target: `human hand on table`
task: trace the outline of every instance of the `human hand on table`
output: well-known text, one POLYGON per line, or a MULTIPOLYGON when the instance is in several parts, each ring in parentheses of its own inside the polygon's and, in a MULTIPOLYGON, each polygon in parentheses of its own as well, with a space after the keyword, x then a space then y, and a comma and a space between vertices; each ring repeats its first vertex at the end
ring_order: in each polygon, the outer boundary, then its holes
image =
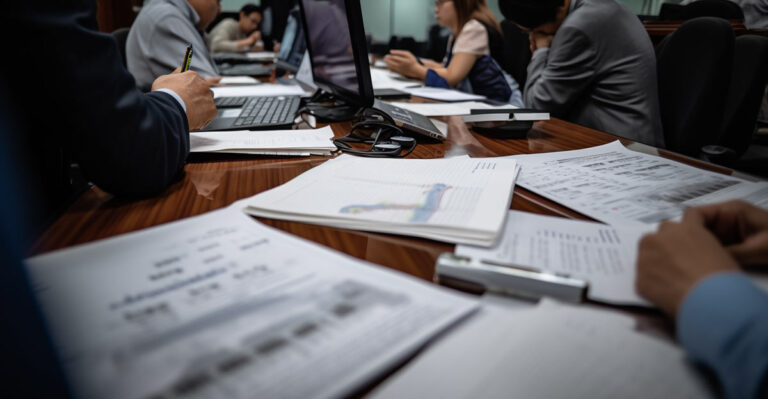
POLYGON ((423 80, 426 78, 427 68, 419 63, 418 59, 413 54, 408 51, 398 50, 391 50, 389 54, 384 57, 384 61, 389 69, 407 77, 423 80))
POLYGON ((215 118, 217 114, 217 109, 213 100, 213 94, 210 88, 212 80, 205 80, 199 76, 195 71, 188 71, 180 74, 180 67, 171 74, 161 76, 153 82, 152 91, 168 88, 180 96, 186 107, 186 114, 190 130, 198 130, 203 128, 215 118))
POLYGON ((732 254, 723 246, 716 235, 708 229, 706 216, 700 209, 691 209, 686 212, 681 222, 663 222, 657 232, 643 237, 639 245, 637 268, 636 286, 638 293, 656 305, 671 317, 675 317, 686 296, 700 280, 717 273, 741 270, 739 264, 732 254))
POLYGON ((762 267, 768 269, 768 211, 742 201, 731 201, 725 203, 700 207, 696 210, 701 214, 707 227, 719 240, 740 265, 748 267, 762 267))

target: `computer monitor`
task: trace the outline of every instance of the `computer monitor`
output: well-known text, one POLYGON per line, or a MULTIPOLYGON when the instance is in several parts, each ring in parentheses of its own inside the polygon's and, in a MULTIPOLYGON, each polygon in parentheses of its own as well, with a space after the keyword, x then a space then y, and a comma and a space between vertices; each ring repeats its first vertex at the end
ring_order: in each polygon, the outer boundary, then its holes
POLYGON ((286 22, 286 28, 282 38, 280 50, 278 54, 278 59, 276 64, 277 68, 292 73, 296 73, 300 66, 304 55, 306 51, 306 40, 304 35, 304 31, 302 26, 300 9, 297 7, 291 11, 286 22))
POLYGON ((373 106, 374 98, 360 0, 301 0, 299 3, 308 51, 310 56, 314 81, 318 87, 350 105, 361 108, 373 106))
POLYGON ((300 0, 300 5, 308 49, 312 65, 314 83, 324 91, 345 102, 344 106, 311 109, 313 113, 323 119, 329 120, 333 118, 337 120, 351 119, 360 108, 373 108, 385 115, 396 125, 417 133, 441 140, 446 138, 445 132, 441 131, 425 116, 379 101, 375 101, 367 50, 367 41, 363 24, 360 0, 300 0))

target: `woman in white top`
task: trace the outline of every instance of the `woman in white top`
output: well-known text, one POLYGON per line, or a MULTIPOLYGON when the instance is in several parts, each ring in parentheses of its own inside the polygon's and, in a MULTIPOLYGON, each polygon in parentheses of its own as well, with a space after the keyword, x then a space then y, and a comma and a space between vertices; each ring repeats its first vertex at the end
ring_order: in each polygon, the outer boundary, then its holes
POLYGON ((384 59, 388 68, 405 76, 422 80, 429 86, 451 88, 482 95, 494 100, 508 102, 521 107, 522 101, 518 83, 503 70, 491 55, 491 37, 503 40, 499 24, 487 6, 485 0, 435 0, 435 14, 439 25, 451 29, 452 33, 449 43, 446 58, 442 64, 431 60, 420 60, 408 51, 392 50, 384 59))

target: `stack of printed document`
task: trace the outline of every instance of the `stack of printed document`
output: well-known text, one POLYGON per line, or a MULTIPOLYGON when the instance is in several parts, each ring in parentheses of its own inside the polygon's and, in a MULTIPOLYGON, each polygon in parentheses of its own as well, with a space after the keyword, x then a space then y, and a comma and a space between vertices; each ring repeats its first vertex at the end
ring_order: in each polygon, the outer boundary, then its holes
POLYGON ((471 298, 353 258, 262 225, 241 212, 229 208, 182 221, 30 259, 26 262, 75 397, 128 399, 153 398, 323 398, 348 396, 409 357, 429 340, 474 311, 478 303, 471 298))
MULTIPOLYGON (((546 296, 569 300, 570 279, 582 281, 582 295, 580 299, 589 299, 609 304, 648 307, 653 306, 638 294, 635 287, 639 243, 644 235, 656 232, 656 224, 610 226, 606 224, 540 215, 516 211, 509 211, 504 232, 496 245, 490 248, 466 245, 457 245, 453 257, 440 256, 435 272, 440 276, 480 285, 490 291, 519 294, 537 297, 546 296)), ((768 275, 750 272, 749 277, 759 286, 768 291, 768 275)))
POLYGON ((345 155, 314 168, 285 184, 242 201, 236 205, 251 215, 352 229, 416 236, 447 242, 489 246, 495 243, 500 233, 511 201, 514 185, 519 169, 516 162, 510 159, 494 158, 459 158, 418 160, 362 158, 345 155))
POLYGON ((429 117, 436 116, 461 116, 470 115, 473 109, 482 109, 486 110, 501 109, 510 109, 515 107, 508 104, 495 106, 481 101, 461 101, 463 102, 441 103, 423 103, 401 102, 391 102, 392 105, 401 108, 429 117))
POLYGON ((265 131, 218 131, 190 133, 190 151, 200 153, 204 152, 213 153, 230 153, 260 155, 295 156, 330 155, 336 148, 332 141, 334 134, 330 126, 319 129, 299 130, 265 131))
POLYGON ((224 97, 253 96, 304 96, 308 94, 304 89, 297 85, 287 84, 270 84, 266 83, 264 84, 232 86, 219 86, 211 88, 215 98, 224 97))
POLYGON ((612 311, 583 306, 575 306, 544 300, 535 308, 512 307, 509 303, 487 301, 479 314, 427 350, 377 388, 369 397, 373 399, 427 398, 543 398, 702 399, 719 397, 710 379, 690 362, 682 349, 669 340, 641 330, 635 319, 612 311))
POLYGON ((485 96, 468 93, 453 89, 447 89, 435 87, 419 87, 417 88, 407 88, 401 89, 413 96, 440 101, 451 102, 481 100, 488 100, 485 96))
POLYGON ((418 80, 409 79, 395 72, 384 69, 371 68, 372 85, 374 89, 401 89, 423 86, 423 82, 418 80))
POLYGON ((247 76, 223 76, 219 82, 220 85, 251 85, 260 84, 261 82, 253 77, 247 76))
POLYGON ((260 51, 258 52, 250 52, 246 53, 247 59, 255 61, 261 61, 265 62, 272 61, 276 58, 276 53, 267 51, 260 51))
POLYGON ((512 278, 505 281, 498 278, 500 274, 510 269, 534 272, 520 274, 523 278, 558 281, 550 276, 566 276, 585 281, 588 285, 586 296, 593 300, 620 305, 651 306, 635 291, 636 262, 639 243, 642 236, 657 230, 655 225, 639 226, 631 225, 614 227, 599 223, 566 219, 510 210, 504 232, 498 243, 491 248, 462 245, 456 246, 455 255, 473 259, 474 263, 441 269, 438 264, 438 272, 449 277, 462 278, 484 285, 488 288, 533 295, 537 292, 526 292, 526 284, 517 284, 512 278), (500 285, 490 288, 486 285, 500 285))
POLYGON ((686 208, 690 207, 736 199, 742 199, 759 206, 768 208, 768 184, 751 182, 740 178, 707 171, 657 156, 641 153, 627 149, 618 141, 600 146, 579 150, 516 156, 508 157, 518 161, 522 168, 519 184, 523 187, 590 217, 615 226, 655 224, 662 221, 679 219, 686 208))

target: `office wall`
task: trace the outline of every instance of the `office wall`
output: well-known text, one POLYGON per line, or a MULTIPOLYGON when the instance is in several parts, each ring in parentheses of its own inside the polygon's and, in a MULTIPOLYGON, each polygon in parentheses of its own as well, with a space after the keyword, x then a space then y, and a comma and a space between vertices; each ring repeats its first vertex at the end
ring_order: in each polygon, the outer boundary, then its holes
MULTIPOLYGON (((425 41, 430 26, 436 23, 433 13, 434 0, 361 0, 364 20, 366 31, 379 41, 388 41, 392 35, 407 36, 412 36, 418 41, 425 41)), ((681 0, 617 0, 627 5, 635 14, 648 14, 653 15, 657 14, 662 2, 677 2, 681 0)), ((246 3, 260 4, 260 0, 222 0, 221 4, 224 11, 237 11, 246 3)), ((504 19, 498 8, 498 0, 487 0, 489 6, 500 20, 504 19)))
POLYGON ((234 12, 239 11, 242 6, 248 3, 252 3, 260 6, 261 0, 221 0, 222 11, 229 12, 234 12))
POLYGON ((387 41, 391 35, 390 28, 392 14, 391 13, 392 8, 389 0, 361 0, 361 4, 366 32, 373 35, 375 40, 387 41))

